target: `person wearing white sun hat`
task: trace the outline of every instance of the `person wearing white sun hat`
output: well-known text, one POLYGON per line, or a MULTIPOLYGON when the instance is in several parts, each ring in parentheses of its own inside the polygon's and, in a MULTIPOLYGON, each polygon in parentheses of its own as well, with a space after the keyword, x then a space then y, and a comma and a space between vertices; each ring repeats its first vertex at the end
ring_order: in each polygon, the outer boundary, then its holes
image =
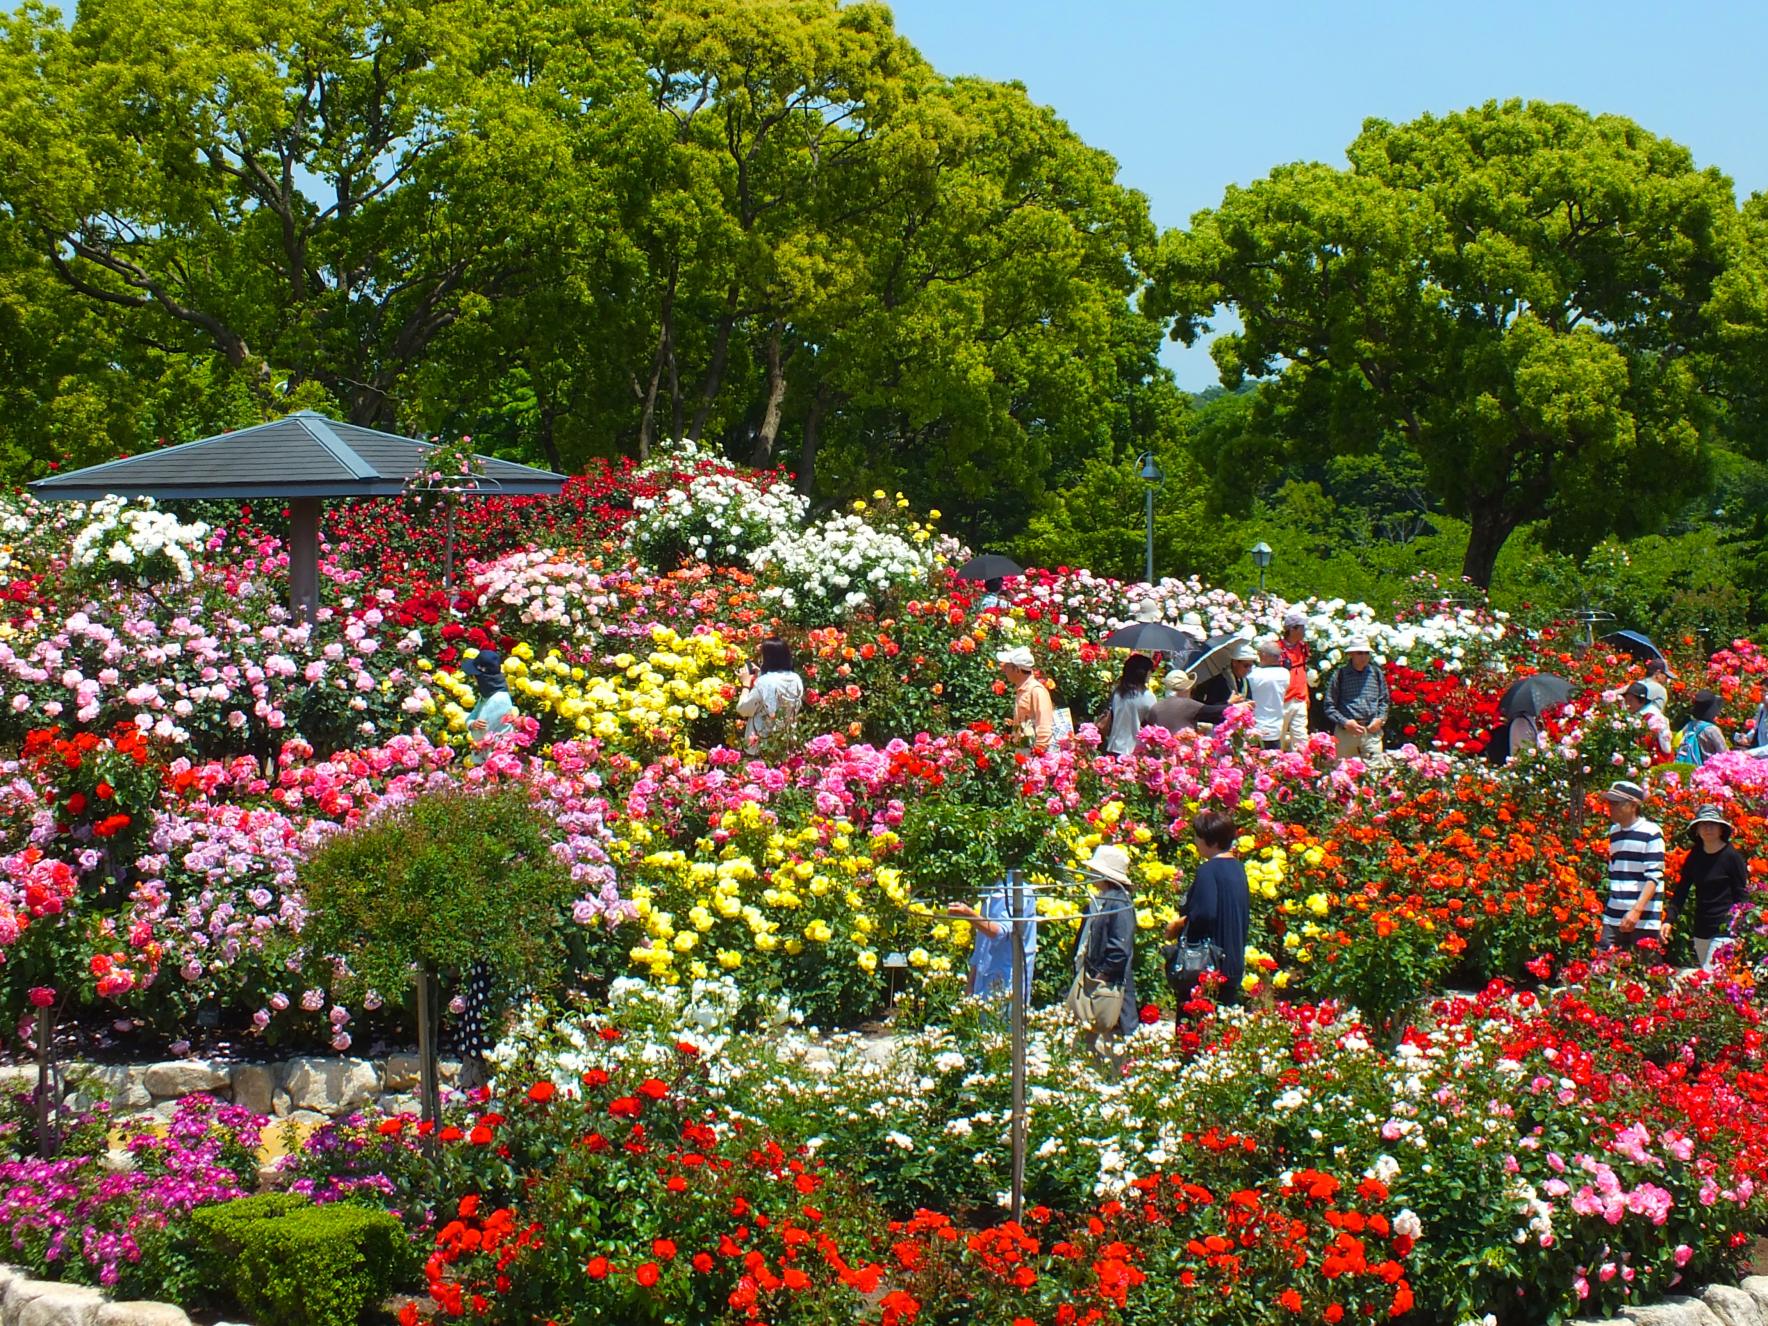
POLYGON ((1130 891, 1129 852, 1114 844, 1101 844, 1092 854, 1082 871, 1093 882, 1095 891, 1086 909, 1076 947, 1074 980, 1067 1002, 1070 1013, 1078 1019, 1082 1042, 1112 1065, 1121 1065, 1121 1053, 1116 1047, 1116 1039, 1134 1033, 1140 1021, 1134 986, 1134 943, 1137 926, 1135 907, 1130 891))
POLYGON ((1641 784, 1628 780, 1615 781, 1603 792, 1612 824, 1608 834, 1607 895, 1598 945, 1601 949, 1632 948, 1643 940, 1659 941, 1662 933, 1662 887, 1665 863, 1665 839, 1660 827, 1641 813, 1648 794, 1641 784))
POLYGON ((1344 646, 1346 661, 1333 675, 1326 688, 1325 705, 1327 716, 1333 728, 1340 759, 1359 756, 1366 761, 1379 760, 1383 754, 1382 730, 1389 710, 1390 693, 1382 668, 1374 662, 1371 644, 1366 636, 1356 635, 1347 640, 1344 646))
POLYGON ((1280 641, 1281 661, 1289 671, 1290 680, 1285 693, 1282 727, 1282 749, 1299 750, 1307 744, 1309 729, 1309 704, 1311 680, 1309 674, 1311 650, 1307 638, 1308 616, 1300 608, 1291 608, 1284 614, 1280 641))
POLYGON ((1027 646, 1017 646, 997 652, 996 658, 1007 681, 1014 689, 1014 707, 1012 719, 1012 734, 1015 741, 1021 741, 1039 751, 1048 750, 1053 737, 1055 718, 1053 700, 1047 687, 1035 675, 1035 659, 1027 646))

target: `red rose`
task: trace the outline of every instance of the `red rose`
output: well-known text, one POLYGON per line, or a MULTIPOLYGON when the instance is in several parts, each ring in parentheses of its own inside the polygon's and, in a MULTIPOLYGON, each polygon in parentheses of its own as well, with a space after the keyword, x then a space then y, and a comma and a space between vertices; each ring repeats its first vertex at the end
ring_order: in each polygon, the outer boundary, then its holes
POLYGON ((656 1262, 646 1262, 636 1270, 636 1279, 639 1285, 648 1288, 653 1287, 659 1279, 660 1270, 656 1262))
POLYGON ((654 1239, 652 1246, 653 1257, 660 1262, 667 1262, 673 1260, 677 1252, 677 1245, 672 1241, 665 1238, 654 1239))
POLYGON ((639 1085, 638 1093, 652 1100, 661 1100, 668 1094, 669 1088, 665 1083, 658 1079, 648 1078, 639 1085))
POLYGON ((540 1081, 532 1085, 528 1091, 528 1098, 535 1103, 543 1104, 552 1101, 556 1094, 556 1086, 550 1081, 540 1081))
POLYGON ((604 1280, 610 1272, 610 1265, 606 1257, 597 1255, 586 1264, 585 1270, 588 1277, 594 1280, 604 1280))

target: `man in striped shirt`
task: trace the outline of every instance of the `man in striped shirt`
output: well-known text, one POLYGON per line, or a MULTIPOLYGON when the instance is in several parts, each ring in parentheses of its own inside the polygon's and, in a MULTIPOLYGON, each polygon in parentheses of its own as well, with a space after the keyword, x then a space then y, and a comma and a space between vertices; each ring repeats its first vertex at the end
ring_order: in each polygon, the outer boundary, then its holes
POLYGON ((1646 792, 1638 782, 1616 781, 1603 793, 1612 821, 1608 837, 1608 889, 1599 945, 1603 948, 1633 948, 1643 940, 1659 940, 1662 922, 1661 897, 1666 845, 1660 827, 1642 815, 1646 792))

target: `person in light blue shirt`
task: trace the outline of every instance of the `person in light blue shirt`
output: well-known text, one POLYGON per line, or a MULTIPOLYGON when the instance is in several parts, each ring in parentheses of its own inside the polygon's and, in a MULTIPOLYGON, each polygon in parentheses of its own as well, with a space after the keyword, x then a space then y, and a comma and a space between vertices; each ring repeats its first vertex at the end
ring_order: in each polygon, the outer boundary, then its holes
POLYGON ((474 747, 473 762, 477 762, 483 751, 509 730, 513 724, 515 712, 503 672, 503 655, 495 650, 483 650, 464 663, 463 672, 474 680, 479 692, 479 698, 467 716, 467 730, 474 747))
MULTIPOLYGON (((972 927, 973 945, 968 993, 974 997, 991 998, 1005 993, 1012 983, 1012 908, 1009 888, 1004 881, 983 892, 978 908, 955 902, 948 907, 949 914, 967 920, 972 927)), ((1020 997, 1028 1004, 1035 965, 1037 941, 1034 892, 1028 887, 1023 890, 1022 916, 1028 920, 1021 928, 1026 981, 1020 997)))

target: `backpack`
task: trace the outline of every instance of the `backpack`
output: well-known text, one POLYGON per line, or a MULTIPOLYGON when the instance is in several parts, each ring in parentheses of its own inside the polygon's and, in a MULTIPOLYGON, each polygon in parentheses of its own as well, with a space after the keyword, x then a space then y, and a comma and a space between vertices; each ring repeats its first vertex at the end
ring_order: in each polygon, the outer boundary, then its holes
POLYGON ((1695 719, 1684 730, 1681 742, 1676 754, 1676 761, 1698 767, 1704 765, 1708 755, 1702 744, 1701 739, 1706 730, 1712 729, 1714 725, 1704 720, 1695 719))

